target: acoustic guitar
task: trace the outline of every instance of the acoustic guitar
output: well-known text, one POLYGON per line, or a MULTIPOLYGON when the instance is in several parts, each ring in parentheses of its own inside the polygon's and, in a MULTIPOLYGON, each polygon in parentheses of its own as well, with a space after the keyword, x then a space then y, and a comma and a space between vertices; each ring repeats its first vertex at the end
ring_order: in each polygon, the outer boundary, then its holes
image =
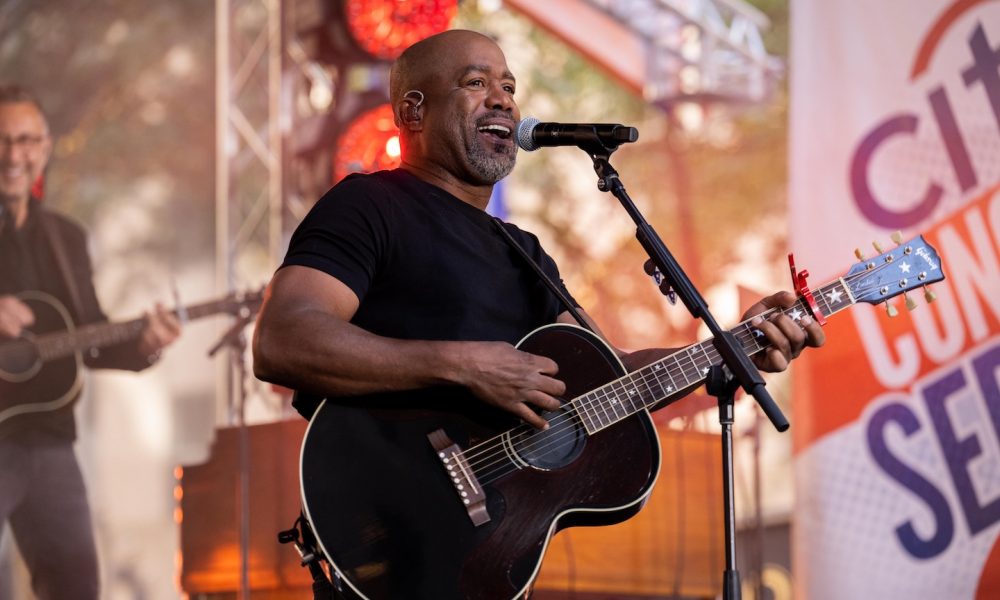
MULTIPOLYGON (((82 370, 85 352, 95 352, 102 348, 139 338, 146 324, 145 317, 117 323, 97 323, 77 327, 65 306, 57 298, 42 292, 30 291, 16 295, 34 312, 36 324, 17 338, 0 340, 0 428, 19 415, 58 410, 72 401, 78 395, 82 382, 82 370)), ((220 299, 173 310, 174 314, 192 320, 220 313, 249 315, 258 310, 262 301, 263 289, 246 295, 230 294, 220 299)))
MULTIPOLYGON (((498 600, 527 597, 551 537, 563 527, 619 523, 637 513, 651 493, 659 471, 660 449, 649 411, 675 401, 703 382, 710 366, 722 361, 710 339, 693 345, 629 374, 606 342, 580 327, 557 324, 532 331, 516 347, 554 360, 567 387, 561 409, 542 414, 551 426, 543 432, 454 389, 426 390, 399 401, 370 406, 334 398, 325 399, 312 418, 303 441, 300 466, 301 490, 306 515, 332 571, 348 597, 370 599, 498 600)), ((811 292, 819 311, 826 317, 859 302, 875 304, 944 278, 936 251, 919 236, 890 251, 853 266, 847 274, 811 292)), ((769 342, 747 320, 731 330, 748 356, 764 350, 769 342)), ((808 298, 801 298, 795 306, 780 310, 795 321, 810 313, 808 298)))

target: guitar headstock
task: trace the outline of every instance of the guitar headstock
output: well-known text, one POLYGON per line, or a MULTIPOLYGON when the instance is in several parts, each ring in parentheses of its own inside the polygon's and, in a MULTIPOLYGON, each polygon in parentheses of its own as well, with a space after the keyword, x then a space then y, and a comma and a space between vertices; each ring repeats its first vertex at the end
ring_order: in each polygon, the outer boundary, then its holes
MULTIPOLYGON (((937 251, 919 235, 905 242, 902 241, 902 237, 898 232, 891 236, 897 247, 885 252, 878 243, 873 244, 879 255, 864 259, 860 251, 856 249, 855 254, 863 260, 852 267, 844 277, 844 281, 857 301, 877 305, 901 294, 906 298, 906 307, 911 310, 917 305, 906 293, 917 288, 924 288, 925 299, 930 303, 935 299, 935 295, 927 286, 945 278, 937 251)), ((898 311, 890 304, 887 309, 890 316, 895 316, 898 311)))

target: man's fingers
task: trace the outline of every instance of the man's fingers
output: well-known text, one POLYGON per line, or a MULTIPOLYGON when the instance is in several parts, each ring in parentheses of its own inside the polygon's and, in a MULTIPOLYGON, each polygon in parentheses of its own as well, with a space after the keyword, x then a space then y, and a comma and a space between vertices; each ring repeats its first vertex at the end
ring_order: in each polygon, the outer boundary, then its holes
POLYGON ((798 356, 806 346, 819 347, 825 342, 825 335, 820 324, 809 314, 802 315, 798 320, 794 320, 782 310, 793 307, 798 301, 798 297, 791 292, 783 291, 768 296, 752 306, 744 315, 742 319, 750 319, 750 323, 764 334, 770 347, 765 353, 754 358, 755 362, 761 369, 776 372, 786 370, 790 361, 798 356))
POLYGON ((540 392, 549 396, 560 396, 564 394, 566 390, 566 386, 564 381, 543 375, 541 375, 535 383, 533 387, 540 392))
POLYGON ((780 333, 785 339, 788 352, 787 356, 791 358, 797 357, 805 343, 807 335, 802 327, 801 320, 808 320, 807 323, 811 323, 811 318, 803 315, 799 323, 787 316, 780 316, 772 321, 777 327, 780 333))
POLYGON ((557 374, 559 369, 558 364, 550 358, 534 354, 524 353, 529 356, 533 366, 540 374, 551 376, 557 374))
POLYGON ((794 305, 797 300, 797 296, 789 291, 781 291, 763 299, 761 302, 766 308, 788 308, 794 305))
POLYGON ((525 402, 529 402, 534 405, 542 409, 551 411, 559 409, 562 403, 557 399, 548 394, 538 391, 532 391, 525 395, 525 402))
POLYGON ((786 357, 790 356, 791 349, 789 341, 778 325, 773 320, 778 313, 773 313, 769 318, 757 317, 751 323, 764 334, 767 339, 772 346, 771 351, 776 350, 786 357))
POLYGON ((153 338, 160 344, 164 345, 168 344, 178 337, 181 332, 181 323, 173 312, 164 308, 161 304, 157 303, 153 312, 147 313, 149 328, 153 338))
POLYGON ((23 302, 12 296, 2 296, 0 299, 0 334, 9 337, 17 337, 22 333, 23 329, 32 325, 35 321, 34 315, 30 308, 23 302))
POLYGON ((807 334, 806 345, 813 347, 821 347, 825 342, 825 333, 821 325, 814 320, 804 328, 807 334))
POLYGON ((559 409, 562 403, 559 400, 539 391, 527 392, 523 401, 512 406, 510 410, 529 424, 539 429, 544 429, 548 427, 548 422, 532 408, 532 405, 543 411, 553 411, 559 409))
POLYGON ((519 403, 515 408, 513 412, 523 419, 524 421, 538 429, 545 429, 548 427, 548 423, 544 418, 537 414, 527 405, 523 403, 519 403))
POLYGON ((772 348, 767 351, 767 359, 768 363, 766 369, 774 372, 781 372, 787 369, 789 362, 785 354, 774 348, 772 348))

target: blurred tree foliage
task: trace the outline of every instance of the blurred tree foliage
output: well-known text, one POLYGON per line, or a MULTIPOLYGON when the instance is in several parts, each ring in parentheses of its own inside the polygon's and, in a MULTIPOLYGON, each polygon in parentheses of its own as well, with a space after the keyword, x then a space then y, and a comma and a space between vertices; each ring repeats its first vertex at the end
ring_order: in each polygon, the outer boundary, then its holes
POLYGON ((214 246, 214 3, 201 0, 172 0, 168 2, 121 0, 5 0, 0 6, 0 80, 28 87, 39 97, 48 114, 56 144, 46 181, 46 200, 92 227, 100 214, 106 220, 119 218, 122 231, 137 227, 149 235, 133 235, 111 245, 115 254, 155 256, 175 269, 188 261, 211 259, 214 246))

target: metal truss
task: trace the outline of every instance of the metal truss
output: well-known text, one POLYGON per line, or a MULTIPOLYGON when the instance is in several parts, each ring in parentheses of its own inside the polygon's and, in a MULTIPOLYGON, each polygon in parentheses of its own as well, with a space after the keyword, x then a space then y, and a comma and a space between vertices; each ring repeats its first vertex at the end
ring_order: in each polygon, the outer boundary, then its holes
POLYGON ((229 289, 250 283, 258 284, 263 269, 271 270, 281 253, 282 163, 281 99, 283 66, 281 0, 216 0, 216 34, 217 38, 216 75, 216 228, 218 281, 220 288, 229 289))
MULTIPOLYGON (((281 257, 284 237, 282 228, 283 188, 282 81, 283 65, 281 0, 216 0, 216 284, 219 292, 248 291, 266 282, 281 257)), ((245 367, 249 359, 245 352, 221 366, 217 386, 217 397, 227 399, 225 420, 231 424, 242 421, 245 416, 245 405, 249 397, 267 393, 249 377, 245 367)))
POLYGON ((667 106, 677 101, 694 99, 738 103, 763 101, 769 97, 775 81, 784 73, 781 60, 767 53, 760 33, 771 25, 763 12, 740 0, 581 0, 600 9, 642 38, 646 51, 646 80, 643 91, 646 100, 667 106))

